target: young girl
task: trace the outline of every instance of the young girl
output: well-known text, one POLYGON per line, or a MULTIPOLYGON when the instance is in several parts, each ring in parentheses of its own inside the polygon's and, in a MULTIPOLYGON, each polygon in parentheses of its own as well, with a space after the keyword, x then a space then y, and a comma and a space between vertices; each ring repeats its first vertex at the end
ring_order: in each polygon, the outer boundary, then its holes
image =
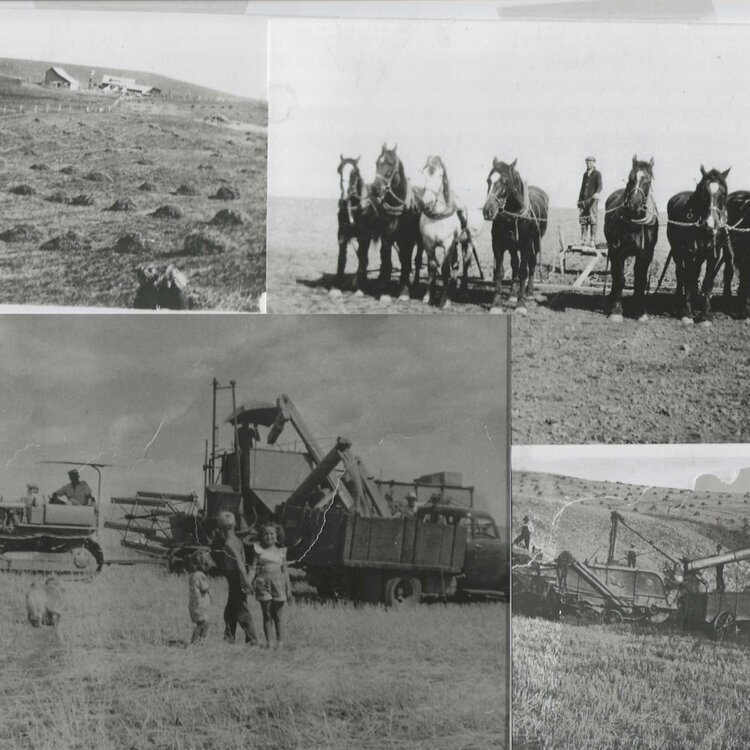
POLYGON ((253 544, 255 556, 254 562, 255 576, 253 580, 253 588, 262 608, 264 633, 268 647, 270 647, 272 632, 275 628, 277 649, 283 645, 282 612, 284 603, 291 598, 291 587, 286 562, 286 549, 278 546, 277 527, 273 524, 266 524, 261 529, 261 544, 253 544))
POLYGON ((206 574, 213 566, 213 562, 209 552, 203 548, 193 553, 193 563, 196 569, 189 575, 189 613, 194 624, 194 628, 190 644, 194 644, 206 638, 208 630, 208 618, 212 599, 210 593, 209 582, 206 574))

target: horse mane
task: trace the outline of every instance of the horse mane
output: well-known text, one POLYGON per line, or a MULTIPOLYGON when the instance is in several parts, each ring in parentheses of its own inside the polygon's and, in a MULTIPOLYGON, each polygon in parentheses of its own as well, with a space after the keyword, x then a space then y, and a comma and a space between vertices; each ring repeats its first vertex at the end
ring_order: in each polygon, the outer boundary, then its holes
POLYGON ((450 204, 450 188, 449 179, 447 174, 447 170, 443 161, 441 157, 437 157, 443 169, 442 184, 444 197, 446 204, 450 204))

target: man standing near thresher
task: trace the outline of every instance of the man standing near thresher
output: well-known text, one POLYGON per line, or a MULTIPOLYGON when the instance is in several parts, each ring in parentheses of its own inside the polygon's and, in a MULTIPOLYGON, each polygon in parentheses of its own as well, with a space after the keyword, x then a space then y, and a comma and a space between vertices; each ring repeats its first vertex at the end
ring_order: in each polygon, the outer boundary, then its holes
POLYGON ((596 160, 594 156, 587 156, 585 160, 586 164, 586 170, 583 175, 578 201, 579 217, 581 228, 581 244, 595 246, 598 217, 598 202, 602 189, 602 180, 600 172, 595 168, 596 160), (589 230, 589 240, 587 244, 587 230, 589 230))
POLYGON ((85 506, 90 505, 94 505, 95 499, 89 485, 84 481, 80 480, 79 473, 75 468, 67 472, 70 479, 70 483, 52 493, 50 500, 50 504, 68 504, 85 506))
POLYGON ((417 497, 416 492, 412 491, 407 494, 406 499, 406 507, 403 511, 403 516, 407 518, 415 518, 417 509, 417 497))
POLYGON ((238 623, 245 633, 245 642, 249 645, 255 645, 258 641, 252 618, 247 602, 247 596, 253 588, 247 571, 244 545, 235 533, 236 521, 233 513, 226 511, 222 511, 217 518, 218 526, 224 540, 222 565, 228 586, 228 598, 224 613, 225 627, 224 640, 233 643, 235 639, 236 628, 238 623))
MULTIPOLYGON (((724 564, 722 563, 717 565, 716 566, 716 592, 725 592, 724 571, 724 564)), ((717 543, 717 550, 716 548, 717 555, 721 555, 722 545, 717 543)))
POLYGON ((512 541, 512 545, 523 544, 526 550, 529 550, 530 546, 530 541, 532 529, 532 526, 529 515, 525 515, 523 518, 523 525, 520 534, 512 541))

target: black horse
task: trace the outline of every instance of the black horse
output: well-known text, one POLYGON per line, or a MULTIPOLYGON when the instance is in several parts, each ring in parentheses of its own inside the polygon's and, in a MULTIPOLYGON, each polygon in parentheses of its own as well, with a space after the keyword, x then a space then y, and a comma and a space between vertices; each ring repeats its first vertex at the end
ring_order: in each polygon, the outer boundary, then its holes
POLYGON ((366 281, 369 245, 378 235, 378 215, 376 206, 371 197, 371 189, 362 178, 358 165, 360 157, 354 159, 342 156, 337 170, 340 183, 340 196, 338 210, 338 241, 339 249, 336 282, 343 289, 348 246, 353 239, 357 241, 358 268, 354 284, 355 289, 362 289, 366 281))
POLYGON ((505 251, 509 252, 513 274, 511 297, 517 296, 516 313, 526 314, 526 295, 533 295, 533 274, 541 248, 541 239, 546 232, 548 216, 548 195, 540 188, 526 185, 516 169, 517 158, 509 165, 495 158, 487 180, 487 195, 483 208, 484 219, 492 222, 492 243, 494 259, 494 275, 495 289, 492 311, 502 309, 501 283, 503 276, 503 258, 505 251))
POLYGON ((633 296, 635 315, 639 321, 646 321, 646 292, 649 268, 652 261, 659 230, 658 215, 651 191, 654 161, 640 161, 634 155, 626 187, 615 191, 606 199, 604 232, 608 247, 608 256, 611 267, 612 285, 607 305, 610 321, 622 322, 622 294, 625 279, 624 266, 626 258, 634 257, 634 291, 633 296))
POLYGON ((740 317, 744 319, 750 318, 750 191, 744 191, 731 192, 727 198, 728 230, 729 234, 727 239, 730 250, 726 255, 727 265, 725 269, 725 297, 727 293, 727 286, 730 286, 729 292, 731 293, 731 286, 727 284, 727 275, 731 279, 732 269, 729 263, 733 260, 738 270, 739 276, 739 284, 738 293, 740 312, 740 317))
MULTIPOLYGON (((668 220, 667 233, 670 245, 670 252, 675 262, 679 295, 681 299, 680 309, 683 325, 693 324, 694 312, 693 307, 700 301, 699 319, 703 325, 710 325, 711 312, 710 297, 722 254, 728 254, 727 207, 728 193, 726 179, 730 170, 722 172, 712 169, 708 171, 701 165, 701 179, 694 191, 681 192, 671 197, 667 207, 668 220), (698 290, 701 268, 705 266, 700 296, 698 290)), ((731 259, 726 267, 731 270, 731 259)))
MULTIPOLYGON (((383 143, 381 153, 376 162, 376 176, 372 186, 379 210, 379 224, 381 264, 379 279, 379 284, 384 287, 389 283, 392 270, 391 248, 395 243, 398 248, 400 263, 400 298, 410 298, 409 285, 413 251, 415 247, 421 248, 421 244, 419 225, 420 211, 414 198, 413 192, 406 178, 403 165, 397 154, 397 145, 391 150, 383 143)), ((417 254, 421 256, 420 248, 417 254)))

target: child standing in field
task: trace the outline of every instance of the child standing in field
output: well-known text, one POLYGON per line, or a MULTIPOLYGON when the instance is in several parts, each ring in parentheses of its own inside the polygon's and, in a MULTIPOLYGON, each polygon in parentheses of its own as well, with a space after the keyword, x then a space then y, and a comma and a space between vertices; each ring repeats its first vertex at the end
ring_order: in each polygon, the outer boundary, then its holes
POLYGON ((191 619, 194 624, 194 628, 191 640, 191 645, 205 639, 208 631, 208 619, 210 607, 212 600, 207 573, 213 565, 210 554, 207 550, 198 550, 193 556, 193 562, 195 569, 189 576, 189 611, 191 619))
POLYGON ((283 646, 282 612, 286 600, 291 601, 291 588, 286 561, 286 549, 278 546, 278 533, 275 524, 266 524, 261 529, 261 544, 253 544, 255 555, 254 563, 255 573, 253 584, 256 597, 262 606, 264 632, 267 646, 270 646, 273 630, 276 635, 276 649, 283 646))

